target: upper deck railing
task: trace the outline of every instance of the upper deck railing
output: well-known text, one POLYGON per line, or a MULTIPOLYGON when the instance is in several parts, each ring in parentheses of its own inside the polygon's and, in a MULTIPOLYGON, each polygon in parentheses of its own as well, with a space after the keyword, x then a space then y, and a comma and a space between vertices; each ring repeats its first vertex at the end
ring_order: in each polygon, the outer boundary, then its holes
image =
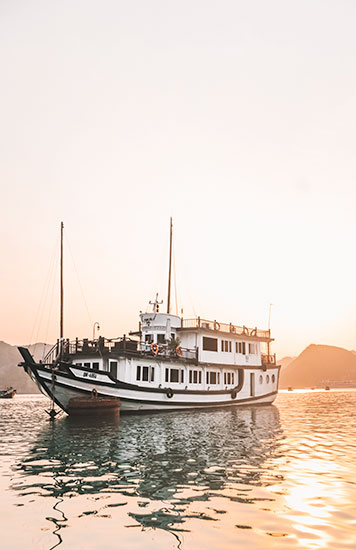
POLYGON ((198 328, 224 332, 229 333, 234 335, 238 335, 250 337, 254 337, 266 339, 271 339, 270 334, 270 330, 261 330, 256 328, 249 328, 245 326, 237 326, 232 324, 220 323, 215 320, 211 321, 198 317, 194 319, 182 319, 182 328, 194 329, 198 328))
POLYGON ((82 340, 77 339, 72 341, 65 339, 61 342, 59 341, 51 348, 43 360, 43 364, 52 364, 61 356, 62 359, 76 354, 105 356, 116 353, 127 354, 133 356, 152 356, 183 360, 197 360, 197 348, 192 349, 179 346, 173 348, 168 344, 155 344, 156 347, 152 348, 151 344, 124 337, 111 339, 100 337, 95 340, 84 339, 82 340))

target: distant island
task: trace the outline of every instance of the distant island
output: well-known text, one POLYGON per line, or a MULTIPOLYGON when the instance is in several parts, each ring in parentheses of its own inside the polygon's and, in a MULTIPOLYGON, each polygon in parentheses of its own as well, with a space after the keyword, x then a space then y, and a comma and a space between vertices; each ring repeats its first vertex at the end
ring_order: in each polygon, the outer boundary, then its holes
MULTIPOLYGON (((25 372, 23 369, 17 366, 22 360, 21 356, 16 346, 13 346, 2 341, 0 341, 0 389, 11 386, 17 390, 17 393, 24 394, 33 394, 40 393, 36 385, 25 372)), ((41 359, 52 346, 47 344, 39 343, 28 346, 28 347, 36 359, 41 359)))
MULTIPOLYGON (((297 357, 285 357, 277 361, 282 366, 279 387, 283 389, 291 388, 331 387, 356 387, 356 352, 333 346, 311 344, 297 357)), ((11 386, 15 388, 19 394, 31 394, 40 393, 37 387, 22 368, 16 367, 21 361, 21 357, 16 347, 0 341, 0 389, 11 386)), ((45 354, 52 346, 44 343, 30 345, 29 348, 37 360, 43 358, 45 354)))
POLYGON ((290 387, 295 388, 328 387, 356 387, 356 353, 339 347, 324 345, 320 345, 310 344, 297 358, 284 358, 278 363, 282 365, 279 388, 284 389, 290 387))

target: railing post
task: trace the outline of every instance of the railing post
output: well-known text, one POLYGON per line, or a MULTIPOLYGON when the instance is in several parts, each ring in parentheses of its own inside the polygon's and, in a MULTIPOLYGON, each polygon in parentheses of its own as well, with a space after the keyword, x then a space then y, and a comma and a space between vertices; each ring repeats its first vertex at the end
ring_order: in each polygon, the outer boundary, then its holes
POLYGON ((200 327, 200 322, 201 320, 199 315, 197 319, 197 325, 199 329, 200 327))

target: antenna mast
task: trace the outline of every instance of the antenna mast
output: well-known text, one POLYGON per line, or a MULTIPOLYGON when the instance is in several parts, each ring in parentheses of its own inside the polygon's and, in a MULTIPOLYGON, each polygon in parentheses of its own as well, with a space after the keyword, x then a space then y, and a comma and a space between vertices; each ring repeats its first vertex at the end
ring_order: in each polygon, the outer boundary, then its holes
POLYGON ((168 288, 167 309, 167 314, 171 313, 170 312, 170 305, 171 285, 171 277, 172 257, 172 231, 173 227, 172 222, 172 217, 170 217, 170 240, 169 261, 169 267, 168 288))
POLYGON ((62 343, 63 337, 63 301, 64 296, 63 283, 63 233, 64 225, 62 221, 61 223, 61 234, 60 255, 60 340, 62 343))

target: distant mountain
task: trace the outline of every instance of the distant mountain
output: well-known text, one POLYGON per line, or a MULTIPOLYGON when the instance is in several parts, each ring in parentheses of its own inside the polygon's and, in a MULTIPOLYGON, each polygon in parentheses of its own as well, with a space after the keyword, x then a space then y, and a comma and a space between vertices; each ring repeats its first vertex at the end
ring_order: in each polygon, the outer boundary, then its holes
MULTIPOLYGON (((4 389, 10 386, 14 387, 17 391, 17 393, 40 393, 36 385, 24 371, 23 369, 17 366, 22 360, 22 358, 16 347, 0 341, 0 389, 4 389)), ((28 347, 36 360, 41 359, 44 355, 52 346, 47 344, 40 343, 29 346, 28 347)))
POLYGON ((278 359, 277 362, 278 365, 281 365, 282 369, 289 366, 289 365, 295 358, 296 357, 287 356, 280 359, 278 359))
POLYGON ((356 355, 353 351, 349 351, 342 348, 332 346, 311 344, 303 352, 288 365, 281 369, 280 387, 283 388, 291 387, 296 388, 315 387, 328 385, 331 387, 356 384, 356 355))

